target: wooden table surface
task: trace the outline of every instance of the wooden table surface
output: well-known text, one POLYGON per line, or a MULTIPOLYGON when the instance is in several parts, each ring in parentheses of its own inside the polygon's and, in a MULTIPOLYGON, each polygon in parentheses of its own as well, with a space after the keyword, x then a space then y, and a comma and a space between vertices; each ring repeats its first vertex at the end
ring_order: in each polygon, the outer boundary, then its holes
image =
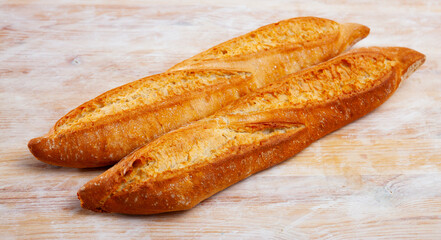
POLYGON ((441 239, 441 2, 400 0, 386 1, 310 1, 264 0, 192 1, 71 1, 46 0, 42 1, 0 1, 0 239, 52 239, 72 239, 125 237, 148 239, 212 238, 217 239, 302 239, 316 238, 337 239, 395 238, 400 239, 441 239), (131 216, 116 214, 99 214, 82 209, 76 195, 77 190, 90 179, 103 172, 105 168, 83 170, 55 167, 37 161, 26 148, 28 140, 46 133, 60 117, 73 108, 107 90, 145 76, 162 72, 176 63, 212 46, 266 24, 289 18, 310 15, 328 18, 341 22, 357 22, 371 27, 371 35, 355 46, 407 46, 427 55, 426 63, 406 81, 386 103, 365 117, 321 139, 288 161, 253 176, 215 195, 189 211, 151 216, 131 216))

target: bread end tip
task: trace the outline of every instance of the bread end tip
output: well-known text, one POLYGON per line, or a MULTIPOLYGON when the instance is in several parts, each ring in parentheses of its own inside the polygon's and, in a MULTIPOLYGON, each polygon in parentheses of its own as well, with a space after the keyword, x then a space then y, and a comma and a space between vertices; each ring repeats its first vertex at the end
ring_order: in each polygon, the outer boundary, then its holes
POLYGON ((425 55, 415 50, 409 48, 403 47, 388 47, 383 50, 384 54, 390 58, 395 60, 395 61, 399 62, 399 67, 401 72, 402 80, 407 78, 411 74, 417 70, 420 66, 424 64, 426 57, 425 55))
POLYGON ((38 137, 30 140, 27 145, 29 150, 37 159, 41 159, 42 152, 41 145, 43 138, 44 137, 38 137))
POLYGON ((349 23, 347 24, 352 31, 354 35, 359 37, 360 39, 368 36, 370 32, 370 28, 364 25, 356 23, 349 23))
POLYGON ((369 35, 370 31, 370 28, 364 25, 356 23, 346 23, 342 24, 343 28, 342 32, 344 41, 348 43, 349 47, 353 46, 354 45, 361 40, 365 38, 369 35))
POLYGON ((97 205, 95 204, 94 203, 93 199, 88 199, 91 197, 88 197, 86 186, 82 186, 77 193, 77 196, 80 202, 81 207, 84 209, 90 210, 96 212, 107 212, 103 210, 97 205))

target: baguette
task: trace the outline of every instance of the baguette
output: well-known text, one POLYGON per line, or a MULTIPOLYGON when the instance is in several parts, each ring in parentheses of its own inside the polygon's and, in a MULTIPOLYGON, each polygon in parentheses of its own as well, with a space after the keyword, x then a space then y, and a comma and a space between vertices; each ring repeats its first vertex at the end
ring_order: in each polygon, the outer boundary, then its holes
POLYGON ((244 97, 209 117, 195 122, 166 134, 129 155, 113 167, 83 186, 78 193, 82 207, 99 212, 113 212, 131 214, 151 214, 189 209, 210 196, 247 177, 290 158, 316 140, 367 114, 389 98, 403 79, 407 77, 425 61, 425 55, 410 49, 394 47, 384 48, 370 47, 355 50, 298 73, 290 75, 277 82, 244 97))
POLYGON ((368 35, 370 29, 358 24, 339 24, 330 20, 309 17, 290 19, 266 26, 217 46, 177 65, 165 73, 147 77, 111 90, 79 106, 60 119, 47 135, 30 140, 28 146, 32 154, 38 159, 47 163, 60 166, 82 168, 104 166, 114 164, 135 149, 170 131, 190 122, 206 117, 240 97, 284 75, 318 63, 333 57, 368 35))
POLYGON ((172 67, 169 71, 191 69, 223 69, 247 71, 253 73, 258 88, 262 87, 286 75, 327 60, 339 54, 369 34, 369 28, 360 24, 352 23, 339 24, 331 20, 313 17, 301 17, 286 20, 265 26, 242 36, 229 40, 192 57, 172 67))

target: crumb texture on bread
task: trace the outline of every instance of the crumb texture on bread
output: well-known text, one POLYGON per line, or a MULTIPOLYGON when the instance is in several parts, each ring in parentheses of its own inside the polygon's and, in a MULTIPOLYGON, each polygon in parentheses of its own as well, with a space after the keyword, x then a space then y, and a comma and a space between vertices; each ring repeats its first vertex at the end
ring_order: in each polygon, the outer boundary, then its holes
POLYGON ((140 108, 163 102, 168 99, 178 96, 193 94, 194 95, 203 90, 216 85, 227 85, 235 81, 244 81, 252 75, 247 72, 216 70, 207 70, 205 71, 178 71, 165 73, 144 78, 107 92, 91 101, 84 104, 61 119, 55 127, 55 132, 60 132, 68 130, 72 131, 81 127, 85 124, 90 124, 108 116, 119 114, 130 111, 135 111, 140 108))

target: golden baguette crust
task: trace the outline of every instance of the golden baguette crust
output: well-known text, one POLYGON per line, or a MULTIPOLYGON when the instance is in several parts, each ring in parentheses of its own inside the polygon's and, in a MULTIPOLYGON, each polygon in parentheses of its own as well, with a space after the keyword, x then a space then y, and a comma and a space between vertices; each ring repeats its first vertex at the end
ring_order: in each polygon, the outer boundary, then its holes
POLYGON ((84 208, 99 212, 114 212, 130 214, 151 214, 189 209, 210 196, 255 173, 279 163, 291 157, 319 138, 363 116, 380 105, 390 97, 402 80, 418 68, 425 61, 425 56, 411 49, 394 47, 384 48, 371 47, 358 49, 298 73, 287 76, 280 81, 246 96, 213 115, 166 134, 129 155, 112 168, 84 185, 77 194, 84 208))
POLYGON ((29 149, 36 158, 44 162, 54 165, 79 168, 96 167, 114 164, 133 150, 151 141, 161 135, 185 124, 208 116, 224 106, 253 90, 279 78, 284 75, 318 63, 335 56, 369 34, 368 27, 357 24, 339 24, 331 20, 308 17, 291 19, 266 26, 217 46, 179 64, 166 73, 144 78, 109 91, 81 105, 67 114, 58 121, 48 134, 31 140, 28 144, 29 149), (228 48, 229 55, 222 53, 228 48), (230 81, 230 76, 237 80, 230 81))
POLYGON ((272 24, 264 26, 256 30, 218 45, 192 57, 172 67, 169 71, 187 69, 203 69, 207 68, 226 69, 231 69, 252 72, 255 76, 258 87, 262 87, 273 81, 286 75, 327 60, 337 55, 350 47, 360 40, 366 37, 370 31, 368 27, 354 23, 345 23, 341 24, 327 19, 312 17, 300 17, 285 20, 272 24))
POLYGON ((138 147, 170 130, 189 122, 203 118, 236 99, 250 92, 255 87, 251 73, 226 70, 184 70, 153 75, 125 85, 107 92, 73 110, 57 122, 51 131, 45 136, 33 139, 29 142, 28 146, 32 153, 41 161, 55 165, 81 168, 103 166, 108 165, 125 156, 138 147), (127 92, 138 97, 131 97, 130 105, 124 106, 125 101, 119 94, 127 92), (161 86, 158 91, 153 91, 155 99, 149 100, 150 93, 142 92, 151 88, 153 84, 161 86), (110 98, 123 99, 122 103, 118 103, 114 100, 106 106, 105 102, 110 98), (181 81, 185 80, 186 85, 172 84, 176 80, 181 81), (103 106, 111 108, 111 114, 103 110, 103 106), (160 97, 160 92, 165 90, 167 92, 160 97), (104 117, 98 115, 102 110, 104 117), (141 103, 137 105, 132 104, 137 101, 141 103), (82 114, 82 118, 76 118, 82 114))

